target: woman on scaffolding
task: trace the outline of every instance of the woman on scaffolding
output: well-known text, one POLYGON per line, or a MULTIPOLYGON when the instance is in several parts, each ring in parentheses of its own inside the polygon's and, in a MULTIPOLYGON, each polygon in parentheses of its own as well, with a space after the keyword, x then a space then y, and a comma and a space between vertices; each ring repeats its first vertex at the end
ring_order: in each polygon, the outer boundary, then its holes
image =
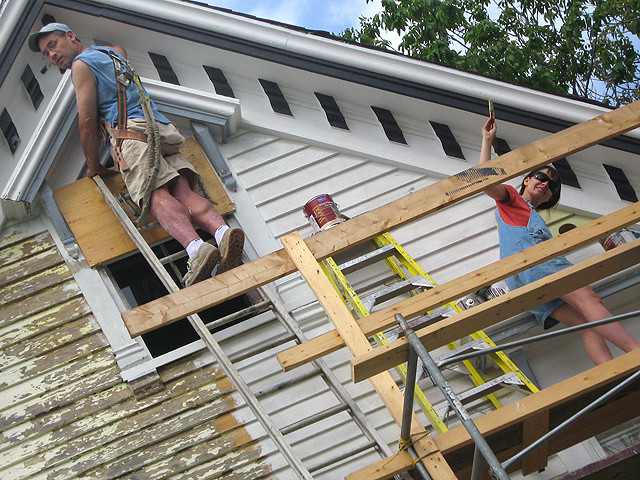
MULTIPOLYGON (((497 207, 495 213, 499 233, 500 257, 504 258, 550 238, 551 233, 538 211, 555 206, 560 198, 561 182, 558 172, 551 166, 546 166, 529 173, 525 176, 518 191, 510 185, 494 185, 484 192, 495 200, 497 207)), ((535 308, 530 311, 545 329, 555 325, 558 321, 568 326, 578 325, 611 317, 612 315, 603 305, 600 298, 590 286, 585 286, 535 308)), ((617 322, 604 325, 581 331, 586 352, 594 363, 599 365, 613 358, 606 341, 610 342, 625 352, 640 348, 640 344, 617 322)), ((506 279, 509 289, 514 290, 572 265, 565 257, 559 256, 506 279)), ((495 118, 492 114, 482 128, 482 145, 478 164, 488 162, 491 157, 491 148, 496 139, 497 129, 495 118)))

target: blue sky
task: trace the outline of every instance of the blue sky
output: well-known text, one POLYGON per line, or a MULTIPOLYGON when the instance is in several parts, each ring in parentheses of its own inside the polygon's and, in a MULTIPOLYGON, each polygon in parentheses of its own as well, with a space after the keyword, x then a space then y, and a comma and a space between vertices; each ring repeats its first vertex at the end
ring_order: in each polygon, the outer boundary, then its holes
POLYGON ((324 30, 333 33, 340 33, 346 28, 359 26, 358 17, 363 16, 371 16, 380 9, 380 0, 367 3, 366 0, 198 0, 208 4, 259 17, 286 23, 310 29, 324 30))

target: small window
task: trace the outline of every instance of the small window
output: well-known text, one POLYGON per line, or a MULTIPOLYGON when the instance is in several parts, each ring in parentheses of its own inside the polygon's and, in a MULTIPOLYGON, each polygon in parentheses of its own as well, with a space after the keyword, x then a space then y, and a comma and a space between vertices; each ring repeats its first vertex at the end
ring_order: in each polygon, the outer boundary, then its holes
POLYGON ((174 84, 179 85, 178 79, 167 59, 164 55, 149 52, 149 55, 158 73, 161 80, 165 82, 174 84))
POLYGON ((637 202, 638 200, 636 193, 624 173, 620 168, 604 164, 604 167, 615 186, 619 196, 623 200, 631 202, 637 202))
POLYGON ((19 145, 21 140, 19 136, 16 128, 6 108, 5 107, 0 115, 0 127, 9 147, 10 150, 14 155, 19 145))
POLYGON ((461 148, 450 129, 447 125, 431 121, 429 121, 441 143, 446 155, 464 160, 465 158, 461 148))
POLYGON ((402 131, 396 121, 392 113, 388 110, 383 108, 373 106, 371 107, 382 126, 386 136, 391 141, 404 144, 408 144, 407 143, 402 131))
POLYGON ((204 69, 214 86, 215 90, 217 94, 233 98, 235 97, 234 93, 225 76, 221 69, 213 67, 207 66, 203 66, 204 69))
POLYGON ((562 181, 562 184, 573 187, 577 188, 581 188, 576 175, 572 169, 566 158, 562 158, 552 163, 558 172, 562 181))
POLYGON ((332 126, 346 130, 349 130, 346 121, 339 108, 334 98, 330 96, 316 92, 315 94, 322 107, 325 112, 327 119, 332 126))
POLYGON ((29 65, 27 65, 21 76, 21 80, 27 92, 31 99, 33 106, 37 110, 40 104, 44 97, 41 90, 36 78, 33 73, 29 65))
POLYGON ((269 100, 271 105, 274 112, 292 116, 290 108, 280 88, 277 83, 262 79, 258 79, 269 100))

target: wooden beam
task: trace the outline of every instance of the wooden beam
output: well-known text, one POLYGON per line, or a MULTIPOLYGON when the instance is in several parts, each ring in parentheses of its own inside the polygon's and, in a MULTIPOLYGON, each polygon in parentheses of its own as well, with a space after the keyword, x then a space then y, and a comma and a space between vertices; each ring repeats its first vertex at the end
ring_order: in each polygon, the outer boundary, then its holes
MULTIPOLYGON (((606 216, 599 218, 559 236, 482 268, 476 270, 445 284, 440 285, 358 320, 358 324, 365 335, 370 335, 384 330, 396 324, 395 314, 400 313, 408 320, 464 296, 547 260, 581 246, 640 221, 640 201, 606 216)), ((343 347, 344 343, 335 330, 314 338, 277 354, 278 360, 285 371, 298 367, 343 347)))
MULTIPOLYGON (((522 434, 522 446, 527 447, 549 432, 549 411, 544 411, 539 414, 527 419, 523 421, 522 434)), ((522 474, 525 475, 536 472, 546 467, 549 454, 549 443, 544 443, 522 458, 522 474)))
MULTIPOLYGON (((583 407, 585 403, 593 399, 595 393, 600 393, 609 389, 638 370, 640 366, 640 350, 635 350, 535 393, 474 420, 480 431, 488 441, 493 435, 512 427, 517 426, 547 411, 555 418, 552 428, 583 407), (561 414, 560 418, 556 413, 561 414)), ((472 446, 472 439, 464 427, 460 426, 433 437, 435 442, 446 456, 465 446, 472 446)), ((609 415, 595 415, 600 418, 599 428, 605 430, 616 425, 620 418, 611 419, 609 415)), ((623 398, 636 399, 639 386, 636 384, 633 391, 627 392, 623 398)), ((513 443, 521 443, 521 439, 513 438, 513 443)), ((589 431, 587 435, 592 436, 594 431, 589 431)), ((576 436, 573 441, 581 441, 576 436)), ((634 412, 628 412, 631 416, 634 412)), ((552 453, 558 450, 553 449, 552 453)))
MULTIPOLYGON (((524 424, 533 421, 543 415, 554 420, 548 426, 553 428, 640 368, 640 350, 636 350, 565 380, 473 420, 499 459, 504 460, 523 449, 524 424)), ((637 410, 636 406, 640 400, 640 385, 636 384, 550 439, 547 453, 552 454, 620 424, 636 416, 637 410)), ((473 452, 473 440, 462 425, 433 437, 434 441, 460 478, 468 478, 473 452)), ((393 461, 393 457, 388 457, 358 471, 364 473, 354 479, 373 480, 386 477, 376 477, 377 468, 386 462, 393 461)), ((407 467, 408 459, 396 461, 398 469, 404 461, 407 467)))
MULTIPOLYGON (((300 235, 296 232, 280 238, 289 255, 324 309, 329 319, 340 333, 348 347, 355 356, 372 350, 371 344, 360 330, 352 314, 327 277, 300 235)), ((411 432, 412 438, 417 438, 413 445, 430 475, 434 478, 445 480, 456 478, 441 454, 415 414, 413 414, 411 432)), ((403 402, 404 398, 392 377, 386 372, 369 379, 399 426, 402 424, 403 402)))
POLYGON ((386 480, 391 478, 396 475, 406 472, 413 468, 413 461, 410 455, 405 451, 401 451, 391 457, 384 458, 375 463, 346 476, 344 480, 386 480))
MULTIPOLYGON (((640 100, 574 126, 494 159, 478 167, 469 169, 319 233, 309 239, 308 244, 316 259, 321 260, 383 233, 439 210, 455 202, 480 192, 489 187, 623 133, 640 126, 640 100)), ((156 300, 123 313, 122 317, 131 335, 136 336, 203 310, 282 277, 294 271, 294 265, 281 250, 255 261, 156 300)))
MULTIPOLYGON (((418 330, 417 335, 428 350, 432 350, 467 335, 497 323, 536 306, 637 264, 640 260, 640 238, 577 264, 465 311, 418 330)), ((406 361, 408 343, 405 337, 392 342, 352 359, 351 364, 353 381, 358 382, 406 361)))

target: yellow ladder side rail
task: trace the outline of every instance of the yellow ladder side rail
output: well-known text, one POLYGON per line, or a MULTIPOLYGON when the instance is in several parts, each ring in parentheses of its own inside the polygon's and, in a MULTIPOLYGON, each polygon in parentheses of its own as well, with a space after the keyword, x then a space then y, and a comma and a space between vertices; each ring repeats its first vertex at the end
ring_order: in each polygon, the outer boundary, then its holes
MULTIPOLYGON (((437 284, 430 276, 389 233, 384 233, 374 239, 375 243, 380 247, 384 245, 393 245, 398 253, 398 260, 414 275, 421 275, 436 287, 437 284)), ((533 393, 539 391, 538 387, 516 366, 504 352, 500 351, 489 355, 502 371, 506 373, 514 372, 527 388, 533 393)), ((475 339, 481 339, 491 347, 497 346, 484 331, 480 330, 470 336, 475 339)), ((458 313, 464 311, 456 304, 450 301, 449 305, 458 313)), ((394 269, 394 272, 398 273, 398 269, 394 269)))
MULTIPOLYGON (((344 302, 352 307, 352 312, 360 318, 371 314, 366 308, 353 288, 333 259, 329 257, 320 264, 325 274, 341 296, 344 302)), ((427 398, 423 391, 416 385, 415 394, 416 401, 420 406, 423 412, 437 433, 445 433, 448 429, 427 398)), ((396 370, 403 382, 406 382, 407 371, 405 365, 398 365, 396 370)), ((378 333, 373 336, 378 344, 381 345, 388 343, 383 333, 378 333)))
MULTIPOLYGON (((397 263, 399 260, 412 275, 420 275, 435 287, 437 283, 408 253, 389 233, 385 233, 373 239, 377 246, 392 245, 397 253, 396 257, 388 257, 385 261, 392 271, 397 275, 404 279, 408 278, 405 272, 397 263)), ((463 360, 463 364, 467 371, 473 384, 479 386, 487 382, 469 360, 463 360)), ((496 409, 502 406, 495 394, 492 393, 485 396, 494 406, 496 409)), ((456 313, 460 313, 462 309, 453 302, 445 304, 452 308, 456 313)), ((451 351, 458 347, 457 342, 451 342, 447 346, 451 351)), ((412 290, 410 294, 415 296, 416 292, 412 290)), ((503 369, 506 373, 508 371, 503 369)))
MULTIPOLYGON (((539 388, 523 373, 503 351, 499 351, 489 355, 499 367, 505 372, 513 371, 528 389, 533 393, 539 392, 539 388)), ((490 347, 496 347, 496 345, 484 331, 481 330, 470 335, 474 339, 481 339, 490 347)))

